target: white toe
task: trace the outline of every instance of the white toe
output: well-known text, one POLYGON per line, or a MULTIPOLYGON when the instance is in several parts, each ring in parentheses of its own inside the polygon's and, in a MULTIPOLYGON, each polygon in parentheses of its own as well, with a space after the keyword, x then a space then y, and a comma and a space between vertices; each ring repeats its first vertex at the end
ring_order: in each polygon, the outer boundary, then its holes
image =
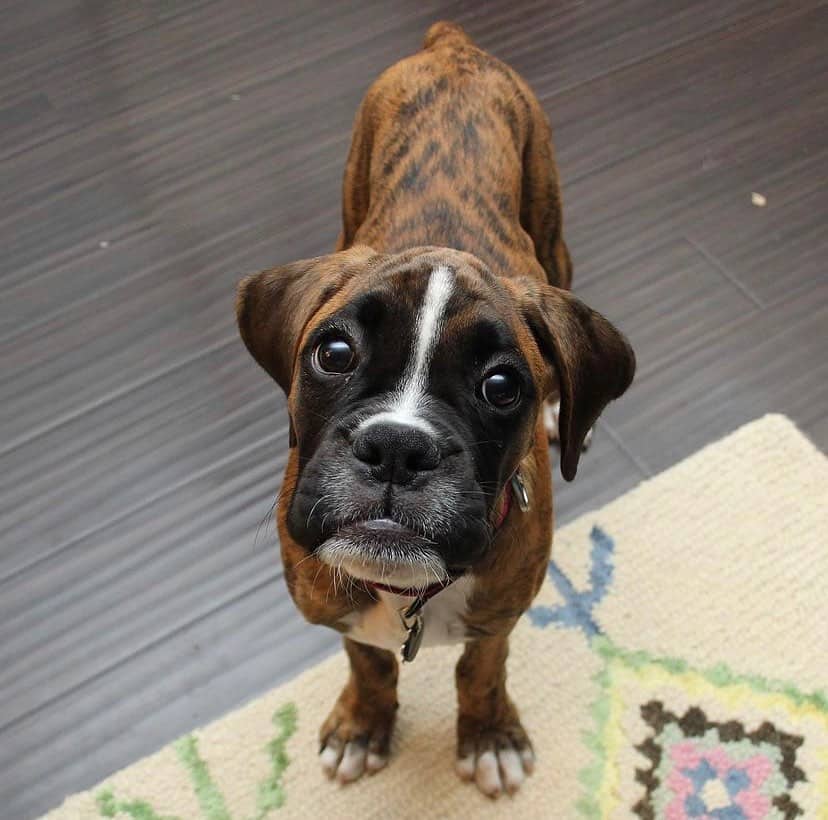
POLYGON ((520 756, 524 772, 529 776, 534 771, 535 763, 535 756, 533 751, 529 746, 520 751, 520 756))
POLYGON ((510 747, 499 750, 497 754, 503 784, 506 790, 511 793, 515 792, 521 785, 525 779, 523 763, 519 754, 514 748, 510 747))
POLYGON ((502 785, 500 777, 498 761, 497 757, 493 751, 487 750, 478 757, 476 766, 475 779, 478 788, 485 794, 493 797, 499 795, 502 790, 502 785))
POLYGON ((455 768, 458 775, 463 781, 470 781, 474 779, 475 771, 475 756, 473 753, 456 760, 455 768))
POLYGON ((364 772, 365 768, 367 751, 365 745, 351 741, 346 744, 342 759, 336 771, 337 780, 343 783, 348 783, 357 780, 364 772))
POLYGON ((388 757, 375 752, 370 752, 367 757, 366 762, 366 769, 372 773, 379 771, 387 765, 388 761, 388 757))
POLYGON ((319 759, 324 772, 331 778, 336 774, 337 768, 342 757, 342 746, 335 744, 329 744, 324 748, 320 754, 319 759))
POLYGON ((546 402, 543 407, 544 424, 550 441, 559 441, 559 436, 558 426, 559 424, 559 418, 560 402, 550 403, 546 402))

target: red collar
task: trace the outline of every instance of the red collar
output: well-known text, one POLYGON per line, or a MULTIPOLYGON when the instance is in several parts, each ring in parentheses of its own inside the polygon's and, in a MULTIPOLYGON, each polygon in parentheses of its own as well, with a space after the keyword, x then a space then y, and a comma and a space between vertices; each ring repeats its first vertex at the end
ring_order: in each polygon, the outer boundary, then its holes
MULTIPOLYGON (((528 510, 528 498, 520 472, 518 469, 506 483, 502 496, 500 507, 494 526, 495 532, 503 526, 511 508, 514 494, 518 492, 518 504, 523 511, 528 510)), ((423 604, 457 580, 462 575, 456 575, 443 582, 434 583, 423 589, 419 588, 402 588, 380 583, 366 581, 367 585, 374 590, 383 591, 404 597, 417 598, 423 604)))
POLYGON ((402 588, 384 584, 368 581, 365 582, 371 589, 390 593, 404 597, 419 598, 425 602, 446 588, 456 580, 459 576, 455 576, 450 578, 444 582, 439 582, 432 584, 425 588, 402 588))
POLYGON ((503 525, 508 515, 512 505, 513 492, 512 487, 512 478, 506 484, 503 491, 500 508, 496 521, 494 523, 494 527, 495 531, 499 530, 503 525))

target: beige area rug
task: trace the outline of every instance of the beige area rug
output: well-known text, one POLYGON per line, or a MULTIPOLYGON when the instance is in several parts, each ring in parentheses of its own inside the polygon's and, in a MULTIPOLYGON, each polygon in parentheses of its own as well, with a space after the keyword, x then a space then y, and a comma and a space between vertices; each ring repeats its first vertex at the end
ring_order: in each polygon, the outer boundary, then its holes
POLYGON ((428 649, 401 675, 400 710, 391 763, 384 772, 344 788, 327 781, 318 767, 316 733, 346 675, 344 655, 335 656, 243 708, 118 773, 91 791, 69 798, 48 820, 76 818, 250 820, 289 818, 553 818, 717 818, 729 820, 828 816, 828 460, 783 417, 768 415, 559 531, 548 578, 533 608, 515 629, 509 666, 510 686, 539 755, 536 771, 516 796, 491 802, 453 774, 455 702, 452 667, 457 649, 428 649))

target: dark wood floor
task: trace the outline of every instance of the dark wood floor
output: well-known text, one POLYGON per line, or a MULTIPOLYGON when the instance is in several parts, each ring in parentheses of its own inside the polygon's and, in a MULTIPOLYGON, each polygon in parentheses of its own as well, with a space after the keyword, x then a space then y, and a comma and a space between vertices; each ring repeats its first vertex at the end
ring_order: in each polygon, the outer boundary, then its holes
POLYGON ((578 293, 628 331, 641 365, 633 391, 607 413, 575 484, 557 487, 560 522, 600 504, 750 419, 774 410, 788 414, 824 449, 828 444, 828 139, 828 9, 812 0, 603 0, 478 2, 278 2, 5 0, 0 31, 0 347, 0 816, 9 820, 32 817, 167 741, 257 695, 336 647, 335 634, 303 625, 287 599, 268 509, 280 480, 287 444, 284 402, 241 348, 232 319, 233 284, 245 272, 331 249, 338 231, 339 187, 353 113, 366 86, 387 64, 416 49, 429 22, 448 16, 521 72, 537 91, 554 124, 578 293), (764 209, 751 204, 752 191, 768 198, 764 209))

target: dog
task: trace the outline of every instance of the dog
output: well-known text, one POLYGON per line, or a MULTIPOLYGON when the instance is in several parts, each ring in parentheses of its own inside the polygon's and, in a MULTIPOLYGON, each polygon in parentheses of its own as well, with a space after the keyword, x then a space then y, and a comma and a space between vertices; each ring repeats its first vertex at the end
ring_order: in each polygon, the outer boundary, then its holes
POLYGON ((328 775, 346 783, 386 766, 397 706, 398 650, 411 662, 422 645, 464 643, 458 664, 457 773, 489 796, 515 791, 534 768, 533 748, 505 687, 508 635, 542 585, 550 556, 553 516, 551 474, 543 403, 560 402, 554 413, 562 476, 573 480, 585 438, 606 405, 623 394, 633 379, 636 358, 626 339, 611 323, 570 294, 572 264, 562 233, 561 201, 548 121, 528 86, 513 70, 477 47, 459 26, 443 21, 428 29, 422 50, 387 69, 370 88, 357 113, 344 177, 342 230, 334 253, 249 275, 238 286, 236 310, 241 337, 253 357, 287 395, 291 447, 276 514, 289 593, 307 620, 342 632, 352 674, 320 731, 320 762, 328 775))

